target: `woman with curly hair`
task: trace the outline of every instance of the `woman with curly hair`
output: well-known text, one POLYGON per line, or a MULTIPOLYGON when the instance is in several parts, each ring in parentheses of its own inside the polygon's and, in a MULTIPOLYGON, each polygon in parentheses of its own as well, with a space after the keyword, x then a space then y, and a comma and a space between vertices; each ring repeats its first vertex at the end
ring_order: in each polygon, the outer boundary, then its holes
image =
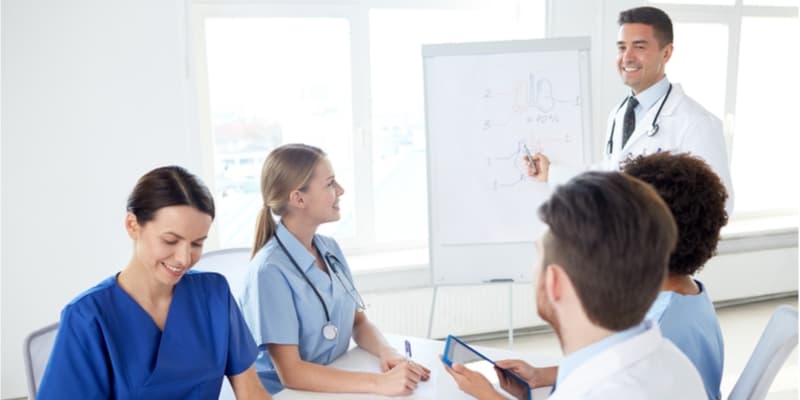
POLYGON ((721 230, 728 220, 725 204, 727 196, 725 187, 719 178, 704 161, 687 153, 675 154, 662 152, 646 156, 640 156, 625 162, 622 171, 651 184, 669 206, 678 227, 678 242, 670 258, 668 275, 656 300, 645 317, 658 322, 663 335, 673 341, 687 356, 695 366, 703 379, 709 399, 719 399, 724 353, 723 339, 714 307, 704 285, 693 277, 716 252, 721 230))
MULTIPOLYGON (((721 399, 720 387, 724 354, 723 339, 714 307, 704 285, 693 277, 716 252, 722 226, 727 223, 728 217, 725 206, 728 195, 721 180, 704 161, 687 153, 675 154, 667 152, 659 152, 648 156, 640 156, 626 161, 622 166, 622 171, 651 185, 660 194, 672 213, 678 228, 678 241, 669 261, 669 271, 658 296, 646 315, 644 319, 657 321, 663 336, 671 340, 690 360, 701 375, 709 400, 721 399)), ((520 360, 498 360, 498 366, 512 371, 527 381, 532 388, 555 385, 559 367, 534 367, 520 360)))

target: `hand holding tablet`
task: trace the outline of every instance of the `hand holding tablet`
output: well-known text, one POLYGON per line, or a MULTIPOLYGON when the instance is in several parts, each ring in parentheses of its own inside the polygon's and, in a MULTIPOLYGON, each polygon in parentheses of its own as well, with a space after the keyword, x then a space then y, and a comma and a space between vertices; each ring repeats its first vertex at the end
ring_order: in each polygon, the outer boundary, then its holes
POLYGON ((491 385, 496 385, 519 399, 530 399, 530 387, 524 380, 509 370, 501 368, 493 361, 468 345, 454 335, 448 335, 442 360, 448 367, 448 372, 455 378, 461 389, 470 394, 479 398, 485 398, 477 394, 484 393, 488 389, 492 389, 491 385), (452 369, 454 364, 463 365, 466 370, 460 368, 456 370, 452 369), (478 380, 485 380, 489 385, 481 384, 478 380), (478 373, 483 379, 477 377, 478 373))

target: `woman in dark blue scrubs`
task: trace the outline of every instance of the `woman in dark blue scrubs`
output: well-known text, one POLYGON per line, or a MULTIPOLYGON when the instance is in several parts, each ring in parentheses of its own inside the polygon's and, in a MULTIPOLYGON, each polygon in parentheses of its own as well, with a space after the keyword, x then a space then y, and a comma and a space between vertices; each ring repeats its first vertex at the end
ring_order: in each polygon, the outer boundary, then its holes
POLYGON ((133 255, 125 268, 77 297, 64 308, 53 350, 41 383, 37 398, 102 399, 118 398, 165 399, 218 399, 223 377, 228 376, 237 398, 270 398, 257 376, 253 364, 257 354, 256 346, 222 275, 189 271, 199 258, 214 215, 214 204, 210 192, 198 178, 180 167, 172 166, 155 169, 141 177, 128 199, 125 227, 134 244, 133 255))

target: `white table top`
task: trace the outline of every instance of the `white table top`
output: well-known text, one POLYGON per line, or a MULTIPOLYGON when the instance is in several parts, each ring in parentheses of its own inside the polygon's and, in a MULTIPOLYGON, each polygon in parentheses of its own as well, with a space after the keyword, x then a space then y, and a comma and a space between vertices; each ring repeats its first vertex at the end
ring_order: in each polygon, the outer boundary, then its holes
MULTIPOLYGON (((388 397, 371 394, 344 394, 318 393, 285 389, 272 397, 277 400, 284 400, 305 399, 309 400, 336 399, 356 399, 360 400, 373 399, 471 399, 472 397, 460 391, 452 378, 445 370, 439 356, 444 350, 444 342, 421 338, 392 335, 386 335, 387 340, 403 355, 404 349, 403 343, 407 339, 411 343, 413 360, 428 367, 431 371, 431 379, 426 382, 421 382, 413 394, 407 397, 388 397)), ((378 358, 355 346, 329 366, 343 370, 380 373, 378 358)), ((495 359, 517 358, 522 359, 534 365, 541 366, 555 365, 557 360, 547 357, 542 357, 512 352, 507 350, 474 346, 478 351, 490 358, 495 359)), ((533 400, 546 399, 551 391, 548 387, 533 390, 533 400)))

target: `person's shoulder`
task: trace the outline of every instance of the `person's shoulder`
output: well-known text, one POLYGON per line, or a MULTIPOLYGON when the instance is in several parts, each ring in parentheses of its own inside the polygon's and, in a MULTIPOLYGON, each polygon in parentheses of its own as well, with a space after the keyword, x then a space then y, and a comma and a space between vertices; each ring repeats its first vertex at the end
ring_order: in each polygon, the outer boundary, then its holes
POLYGON ((67 307, 82 308, 89 306, 106 297, 116 285, 116 275, 115 275, 105 279, 93 287, 83 292, 71 300, 67 305, 67 307))
POLYGON ((668 339, 661 337, 656 347, 637 362, 630 364, 605 382, 599 385, 597 389, 592 391, 592 395, 584 398, 594 398, 669 399, 679 398, 684 399, 705 399, 705 390, 701 379, 694 366, 688 358, 668 339), (664 371, 670 371, 670 379, 665 379, 664 371), (681 385, 674 385, 674 382, 681 382, 681 385))
POLYGON ((678 348, 671 340, 664 338, 658 352, 659 359, 658 363, 660 367, 670 371, 676 380, 684 383, 684 390, 688 393, 698 393, 705 396, 705 391, 703 382, 697 370, 692 362, 685 353, 678 348))
POLYGON ((675 84, 679 87, 683 94, 680 102, 676 104, 676 111, 678 115, 691 116, 696 119, 706 119, 711 122, 721 122, 718 117, 707 109, 690 95, 684 91, 680 84, 675 84))
POLYGON ((98 317, 104 313, 103 309, 110 303, 110 299, 116 283, 116 274, 105 279, 96 285, 80 294, 71 300, 62 310, 61 323, 75 322, 76 318, 82 320, 90 320, 98 317))
POLYGON ((291 276, 300 277, 291 263, 292 262, 273 238, 260 248, 252 258, 249 263, 245 275, 244 291, 249 292, 253 290, 262 290, 266 287, 270 287, 288 285, 291 276), (262 289, 255 289, 256 286, 262 289))
POLYGON ((252 270, 256 270, 257 272, 262 273, 268 270, 279 268, 278 266, 286 261, 287 257, 282 251, 274 237, 273 237, 258 250, 253 256, 249 262, 248 268, 252 270))
POLYGON ((645 319, 648 320, 660 321, 665 313, 670 307, 672 303, 674 292, 661 290, 658 295, 646 314, 645 319))
POLYGON ((689 376, 695 376, 697 372, 693 364, 686 354, 671 340, 663 336, 661 342, 656 352, 652 354, 656 358, 655 362, 663 366, 667 366, 676 374, 683 374, 689 376))
POLYGON ((230 293, 230 287, 226 277, 218 272, 200 271, 190 270, 185 273, 179 284, 185 286, 189 290, 195 292, 200 291, 210 296, 213 295, 221 295, 227 298, 227 294, 230 293))
POLYGON ((219 286, 225 286, 227 283, 225 276, 218 272, 206 271, 188 270, 181 279, 181 281, 193 286, 195 285, 212 286, 210 287, 219 286))

